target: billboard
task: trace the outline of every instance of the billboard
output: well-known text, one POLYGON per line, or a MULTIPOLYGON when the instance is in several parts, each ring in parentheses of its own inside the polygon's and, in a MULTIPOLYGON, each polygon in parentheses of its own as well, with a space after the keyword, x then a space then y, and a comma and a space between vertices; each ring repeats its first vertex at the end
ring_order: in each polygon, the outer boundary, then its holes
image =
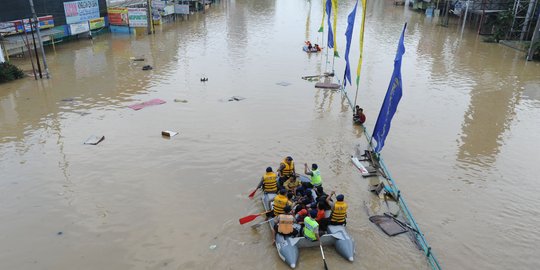
POLYGON ((105 22, 104 17, 100 17, 100 18, 89 20, 90 30, 98 29, 101 28, 105 27, 105 22))
POLYGON ((78 1, 64 2, 64 9, 66 17, 66 23, 71 24, 86 21, 100 17, 99 7, 98 0, 82 0, 78 1))
POLYGON ((189 5, 185 5, 175 4, 174 6, 174 10, 176 14, 189 14, 189 5))
POLYGON ((147 9, 145 8, 128 8, 128 16, 129 26, 132 27, 147 27, 148 25, 147 9))
POLYGON ((72 24, 69 25, 71 35, 76 35, 82 33, 84 33, 90 31, 90 29, 88 21, 85 21, 83 22, 72 24))
POLYGON ((109 24, 112 25, 127 26, 129 21, 128 20, 128 9, 123 7, 110 7, 112 8, 108 8, 108 10, 109 24))

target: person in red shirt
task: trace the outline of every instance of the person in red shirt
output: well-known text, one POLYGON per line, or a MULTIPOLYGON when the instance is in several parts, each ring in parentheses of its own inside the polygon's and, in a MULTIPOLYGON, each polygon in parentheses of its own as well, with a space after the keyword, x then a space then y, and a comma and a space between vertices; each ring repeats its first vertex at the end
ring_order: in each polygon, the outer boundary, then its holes
POLYGON ((354 122, 357 123, 362 124, 366 121, 366 117, 364 113, 363 114, 363 109, 356 105, 354 114, 353 119, 354 122))

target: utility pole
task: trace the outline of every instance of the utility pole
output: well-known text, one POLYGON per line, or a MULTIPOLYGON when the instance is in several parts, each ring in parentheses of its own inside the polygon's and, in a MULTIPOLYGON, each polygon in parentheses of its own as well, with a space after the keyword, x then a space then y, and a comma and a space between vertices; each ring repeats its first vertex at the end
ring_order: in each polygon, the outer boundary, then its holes
POLYGON ((529 61, 533 60, 534 48, 535 43, 540 39, 540 16, 538 16, 538 19, 536 25, 531 41, 529 50, 527 56, 527 61, 529 61))
POLYGON ((39 27, 39 23, 34 7, 33 0, 29 0, 30 5, 33 16, 33 18, 36 23, 36 30, 38 38, 40 45, 42 55, 42 59, 44 66, 46 78, 48 79, 50 78, 49 73, 48 66, 46 60, 43 43, 41 36, 39 27))
MULTIPOLYGON (((34 50, 36 57, 37 64, 38 68, 39 74, 40 79, 43 78, 42 73, 40 61, 39 56, 37 49, 36 44, 34 33, 34 29, 31 19, 30 21, 30 28, 33 42, 34 50)), ((26 31, 24 24, 24 21, 23 24, 23 31, 26 31)))
POLYGON ((152 34, 153 34, 153 18, 151 6, 151 0, 146 0, 147 4, 147 19, 148 23, 147 30, 149 35, 152 34))

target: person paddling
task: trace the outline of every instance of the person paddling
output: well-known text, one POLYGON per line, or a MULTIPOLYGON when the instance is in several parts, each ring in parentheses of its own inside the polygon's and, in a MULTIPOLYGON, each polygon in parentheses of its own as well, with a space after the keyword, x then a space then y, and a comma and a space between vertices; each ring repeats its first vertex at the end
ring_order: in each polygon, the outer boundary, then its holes
POLYGON ((277 193, 278 189, 277 188, 277 176, 273 171, 271 167, 267 167, 266 169, 266 173, 261 177, 261 181, 257 187, 257 189, 262 188, 265 193, 277 193))
POLYGON ((289 236, 294 237, 298 234, 298 230, 294 228, 294 217, 291 213, 292 208, 290 207, 292 206, 287 205, 284 209, 284 213, 279 215, 276 217, 276 221, 274 226, 274 230, 276 234, 274 234, 274 242, 275 240, 275 235, 278 233, 284 236, 289 236))
POLYGON ((285 213, 285 207, 287 206, 291 206, 292 202, 288 199, 287 195, 287 191, 285 189, 281 189, 278 194, 274 199, 273 204, 273 211, 267 213, 268 218, 269 217, 274 217, 285 213))

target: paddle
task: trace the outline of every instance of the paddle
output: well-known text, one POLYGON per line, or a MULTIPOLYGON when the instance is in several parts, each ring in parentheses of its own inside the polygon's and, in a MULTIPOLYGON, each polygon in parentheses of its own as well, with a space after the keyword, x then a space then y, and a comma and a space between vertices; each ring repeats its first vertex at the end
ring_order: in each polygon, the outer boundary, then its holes
POLYGON ((267 213, 271 211, 272 210, 264 212, 258 214, 254 214, 243 217, 239 219, 239 222, 241 225, 252 221, 258 217, 267 213))
POLYGON ((258 189, 258 186, 254 191, 250 193, 248 197, 251 199, 253 199, 253 198, 255 194, 258 189))
POLYGON ((319 238, 319 243, 322 256, 325 270, 328 270, 328 268, 325 258, 324 253, 321 242, 320 243, 320 239, 319 238))
POLYGON ((268 220, 255 224, 250 227, 253 229, 255 229, 266 223, 270 222, 271 218, 268 219, 268 220))

